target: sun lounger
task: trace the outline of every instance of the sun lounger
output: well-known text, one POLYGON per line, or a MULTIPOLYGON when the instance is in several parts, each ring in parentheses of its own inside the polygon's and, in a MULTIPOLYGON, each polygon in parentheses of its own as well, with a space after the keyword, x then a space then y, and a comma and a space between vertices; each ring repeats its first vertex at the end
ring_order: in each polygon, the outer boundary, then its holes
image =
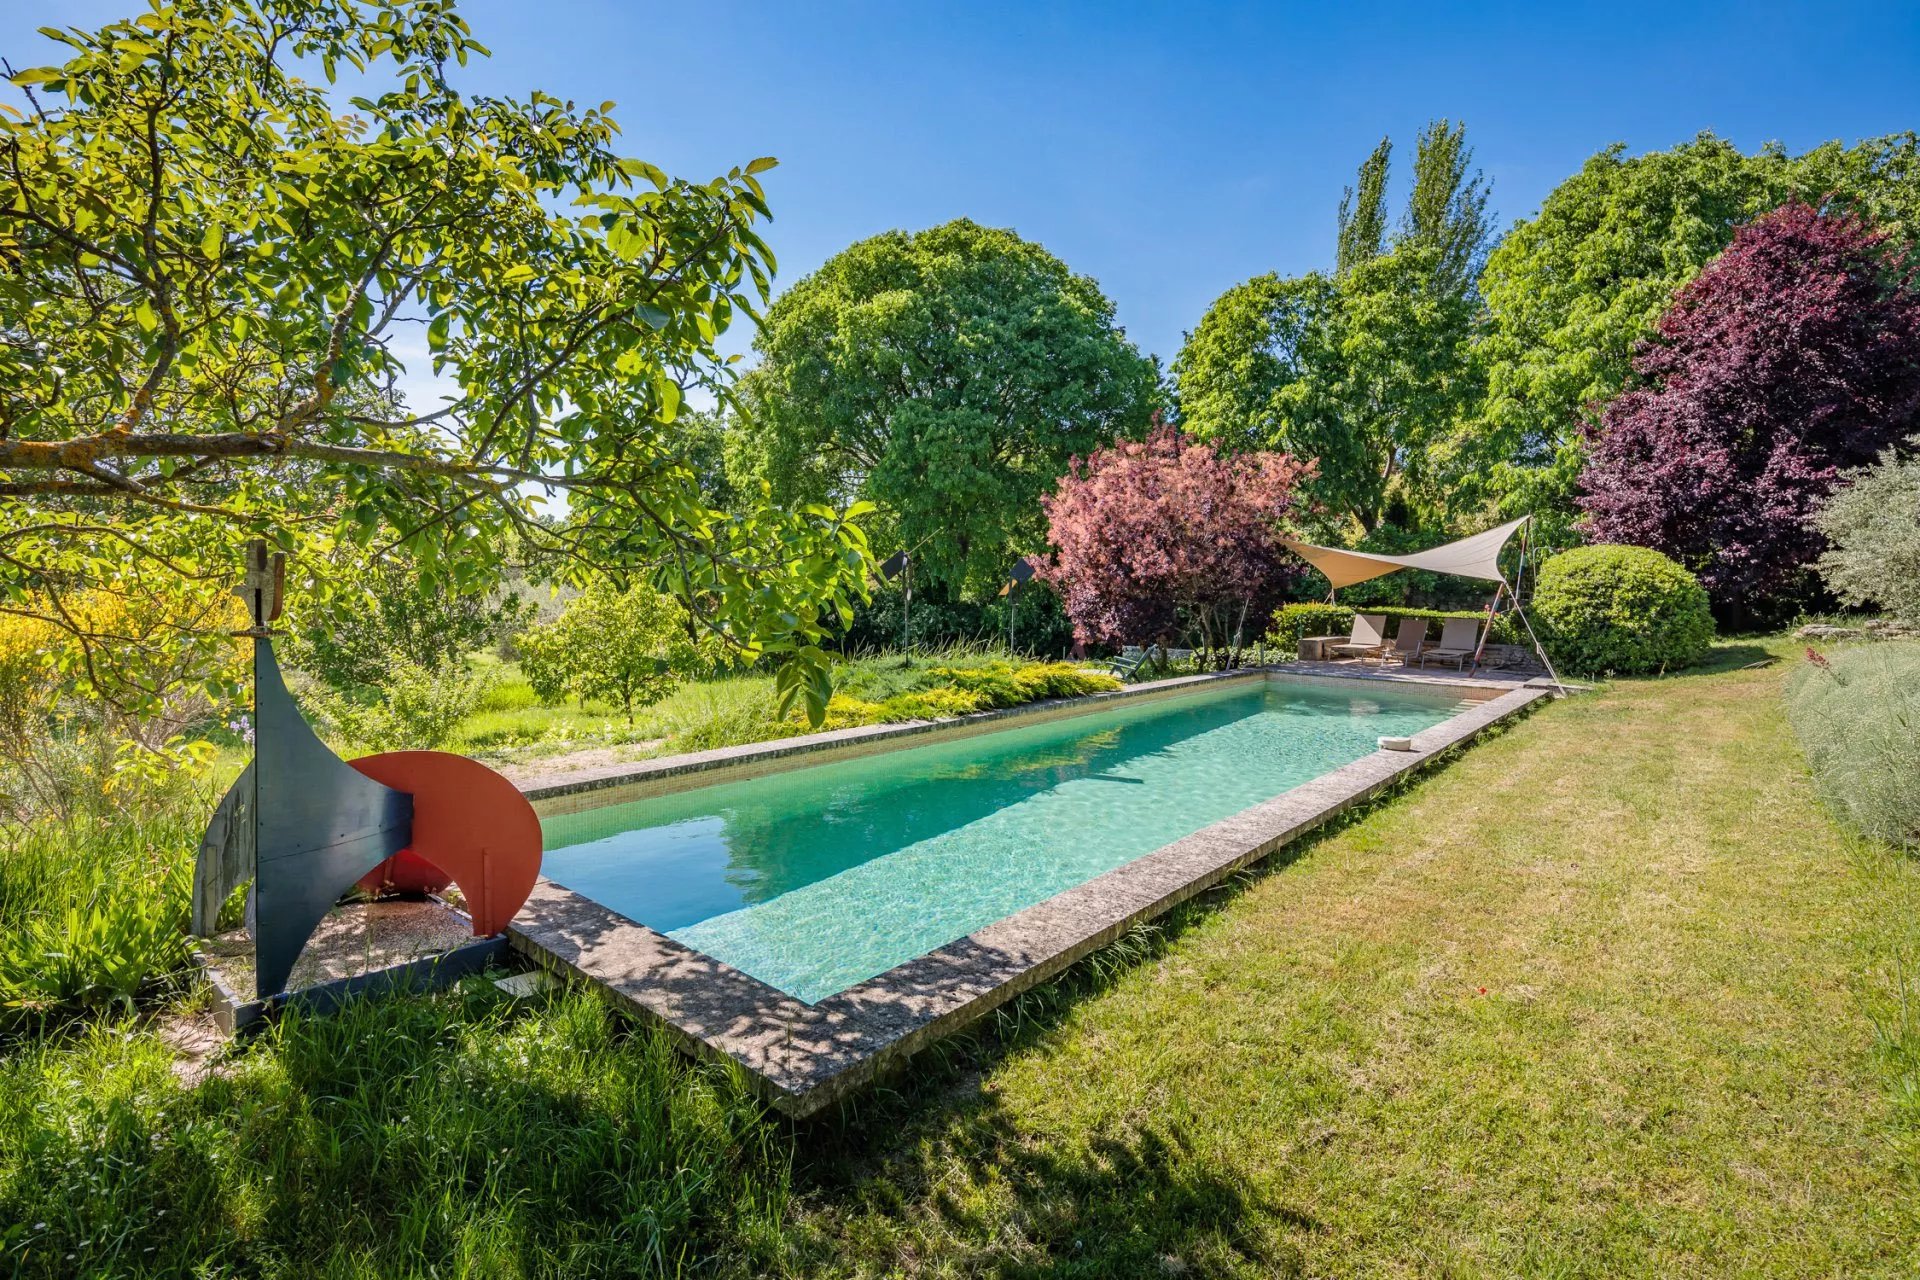
POLYGON ((1383 660, 1398 660, 1404 665, 1409 665, 1419 658, 1425 646, 1428 622, 1425 618, 1402 617, 1399 621, 1393 642, 1382 654, 1383 660))
POLYGON ((1348 657, 1378 657, 1386 648, 1385 615, 1371 614, 1356 614, 1348 642, 1327 647, 1334 655, 1348 657))
POLYGON ((1105 660, 1099 664, 1124 681, 1134 681, 1140 679, 1143 671, 1150 673, 1156 670, 1164 670, 1168 664, 1168 652, 1158 645, 1143 647, 1125 646, 1119 656, 1105 660))
POLYGON ((1473 659, 1478 649, 1480 622, 1477 618, 1447 619, 1443 624, 1441 636, 1438 644, 1420 655, 1420 665, 1424 667, 1429 661, 1450 662, 1463 671, 1467 661, 1473 659))

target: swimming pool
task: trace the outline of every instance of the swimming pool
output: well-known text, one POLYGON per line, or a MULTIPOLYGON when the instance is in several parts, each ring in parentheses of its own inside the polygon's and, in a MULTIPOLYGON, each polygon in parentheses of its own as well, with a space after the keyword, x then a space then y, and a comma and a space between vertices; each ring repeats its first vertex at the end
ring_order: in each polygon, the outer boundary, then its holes
POLYGON ((809 1004, 833 995, 1373 752, 1377 737, 1411 735, 1453 717, 1466 704, 1457 690, 1380 684, 1349 687, 1262 681, 1226 683, 1203 691, 1055 720, 545 818, 546 878, 809 1004))

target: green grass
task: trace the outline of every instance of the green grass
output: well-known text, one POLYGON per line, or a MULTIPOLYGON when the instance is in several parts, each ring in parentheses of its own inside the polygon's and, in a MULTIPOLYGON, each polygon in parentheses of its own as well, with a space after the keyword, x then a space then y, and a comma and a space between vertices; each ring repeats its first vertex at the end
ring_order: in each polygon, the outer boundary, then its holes
MULTIPOLYGON (((771 675, 747 674, 682 684, 659 702, 637 710, 631 725, 615 707, 597 702, 542 706, 512 663, 492 665, 493 683, 479 709, 458 727, 449 748, 488 759, 522 758, 613 746, 634 747, 633 756, 679 753, 790 736, 808 731, 796 713, 781 717, 771 675)), ((841 664, 835 670, 836 702, 831 727, 957 714, 1049 696, 1065 696, 1111 685, 1103 677, 1079 677, 1068 664, 1010 661, 1005 652, 970 644, 936 651, 863 656, 841 664), (952 696, 956 685, 973 686, 985 682, 994 688, 977 696, 952 696), (1010 675, 1018 670, 1034 674, 1024 687, 1010 675), (935 698, 915 697, 932 690, 935 698)))
POLYGON ((98 781, 78 768, 66 780, 79 792, 65 816, 30 825, 0 824, 0 1038, 54 1026, 80 1012, 112 1005, 125 1008, 180 986, 187 955, 184 933, 190 900, 192 857, 217 792, 176 777, 157 787, 137 787, 101 796, 98 781))
POLYGON ((198 1087, 182 1086, 161 1043, 131 1026, 105 1025, 70 1039, 29 1046, 0 1064, 0 1258, 24 1275, 120 1274, 317 1276, 678 1274, 698 1260, 750 1270, 781 1261, 789 1178, 778 1136, 726 1072, 690 1068, 661 1036, 626 1036, 599 1001, 577 994, 519 1010, 478 981, 455 993, 358 1005, 336 1018, 289 1019, 198 1087))
POLYGON ((24 1273, 479 1276, 649 1274, 881 1276, 1903 1276, 1920 1269, 1920 863, 1847 834, 1820 805, 1781 710, 1782 668, 1740 670, 1760 649, 1725 644, 1702 673, 1618 684, 1547 708, 1270 868, 1193 902, 968 1035, 941 1043, 829 1120, 795 1128, 762 1114, 724 1073, 687 1063, 575 995, 509 1005, 485 989, 364 1004, 342 1018, 295 1022, 232 1055, 205 1084, 183 1084, 151 1027, 123 1020, 14 1046, 0 1063, 0 1266, 24 1273))

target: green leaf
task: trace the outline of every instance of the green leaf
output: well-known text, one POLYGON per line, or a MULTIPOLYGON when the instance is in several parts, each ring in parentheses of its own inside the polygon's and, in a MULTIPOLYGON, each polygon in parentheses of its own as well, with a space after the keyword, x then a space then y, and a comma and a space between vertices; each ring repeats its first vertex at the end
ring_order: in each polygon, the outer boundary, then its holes
POLYGON ((776 167, 779 163, 777 158, 768 156, 754 159, 745 167, 745 174, 756 175, 776 167))

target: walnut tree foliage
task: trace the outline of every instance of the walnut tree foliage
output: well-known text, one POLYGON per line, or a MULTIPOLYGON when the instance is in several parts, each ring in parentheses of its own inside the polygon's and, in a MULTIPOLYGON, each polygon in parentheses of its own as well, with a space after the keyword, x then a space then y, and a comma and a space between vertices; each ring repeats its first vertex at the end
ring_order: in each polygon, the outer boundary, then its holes
POLYGON ((769 310, 755 342, 762 362, 745 380, 750 407, 731 464, 771 485, 775 499, 837 502, 865 497, 879 506, 885 543, 913 550, 916 582, 954 595, 997 588, 1016 555, 1041 550, 1045 533, 1040 501, 1073 458, 1146 427, 1157 391, 1157 371, 1114 324, 1114 309, 1093 280, 1075 274, 1042 247, 1008 232, 961 220, 915 233, 891 232, 855 243, 782 295, 769 310))
MULTIPOLYGON (((83 590, 206 601, 232 578, 240 540, 268 535, 315 576, 337 543, 412 557, 449 591, 483 589, 509 536, 568 575, 603 570, 652 581, 700 604, 701 621, 747 651, 785 654, 783 689, 823 708, 826 659, 813 643, 862 587, 864 539, 847 512, 812 506, 713 512, 676 440, 675 418, 688 387, 731 393, 716 337, 769 296, 774 260, 755 228, 767 216, 759 159, 704 183, 677 179, 620 151, 611 102, 586 109, 540 91, 518 100, 461 93, 458 69, 485 52, 449 3, 425 0, 155 0, 145 14, 92 31, 46 29, 61 62, 7 70, 20 104, 0 111, 0 607, 61 625, 92 669, 136 668, 146 657, 84 626, 68 603, 83 590), (435 403, 407 404, 399 389, 403 366, 425 363, 447 390, 435 403)), ((182 626, 173 644, 211 644, 212 627, 182 626)), ((101 690, 138 700, 137 678, 101 690)))

